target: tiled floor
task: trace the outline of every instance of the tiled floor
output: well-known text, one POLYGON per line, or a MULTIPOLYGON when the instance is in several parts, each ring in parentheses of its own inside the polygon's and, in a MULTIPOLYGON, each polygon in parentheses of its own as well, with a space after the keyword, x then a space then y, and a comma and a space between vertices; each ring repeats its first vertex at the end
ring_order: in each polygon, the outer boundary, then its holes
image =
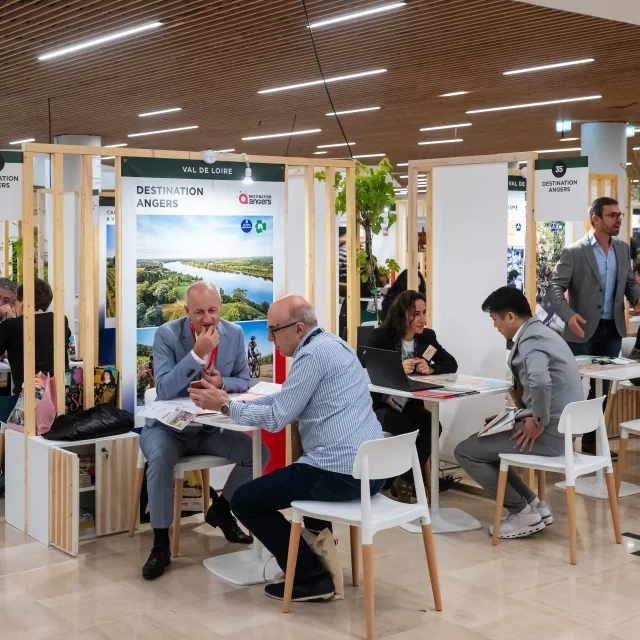
MULTIPOLYGON (((486 530, 435 537, 444 606, 442 613, 434 612, 421 537, 393 529, 375 537, 376 613, 377 637, 392 640, 537 640, 542 637, 560 640, 637 640, 640 636, 640 558, 631 554, 640 548, 640 541, 624 537, 622 546, 615 546, 607 503, 578 497, 578 565, 570 566, 564 494, 550 487, 548 495, 556 520, 552 527, 527 539, 504 541, 492 548, 486 530)), ((298 640, 304 637, 323 640, 364 637, 363 590, 351 586, 348 535, 338 528, 346 584, 346 600, 312 604, 293 604, 291 615, 280 614, 280 603, 264 597, 262 586, 239 588, 219 581, 200 564, 204 558, 236 550, 196 516, 182 524, 181 555, 161 579, 147 584, 139 575, 149 551, 152 535, 147 531, 132 538, 121 535, 83 544, 76 559, 32 541, 0 520, 0 640, 35 640, 57 638, 69 640, 154 639, 298 640)), ((451 491, 442 495, 442 505, 464 508, 486 524, 491 521, 493 504, 486 499, 451 491)), ((640 534, 640 495, 621 500, 622 531, 640 534)), ((628 479, 640 481, 640 451, 630 453, 628 479)))

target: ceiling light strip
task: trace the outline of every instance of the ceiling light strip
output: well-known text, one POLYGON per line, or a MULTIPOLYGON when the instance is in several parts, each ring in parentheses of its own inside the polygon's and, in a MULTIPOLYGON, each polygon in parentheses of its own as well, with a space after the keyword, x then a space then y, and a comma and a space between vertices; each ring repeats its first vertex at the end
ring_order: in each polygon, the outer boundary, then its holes
POLYGON ((331 112, 324 114, 327 116, 335 116, 349 114, 374 111, 381 108, 377 106, 375 107, 371 107, 355 109, 341 111, 335 112, 331 112))
POLYGON ((466 91, 454 91, 456 92, 451 92, 443 94, 440 94, 439 97, 451 97, 468 94, 470 92, 466 91))
POLYGON ((428 145, 439 144, 454 143, 461 142, 464 140, 459 138, 454 138, 456 139, 439 140, 433 141, 423 141, 418 143, 418 145, 428 145))
POLYGON ((538 66, 508 71, 503 73, 503 75, 513 75, 544 70, 552 69, 571 66, 584 64, 592 62, 596 59, 592 58, 587 58, 578 60, 538 66))
POLYGON ((128 143, 117 143, 119 144, 104 145, 105 148, 113 148, 124 147, 128 146, 128 143))
POLYGON ((315 29, 333 24, 354 20, 385 12, 388 12, 402 7, 408 4, 404 1, 378 6, 373 8, 339 16, 311 23, 306 28, 315 29))
POLYGON ((349 146, 353 146, 357 143, 353 142, 348 142, 346 143, 336 143, 321 145, 317 145, 318 150, 319 149, 328 148, 338 147, 349 146))
POLYGON ((357 159, 364 158, 384 157, 387 154, 383 153, 372 153, 374 154, 369 154, 353 155, 353 158, 357 159))
POLYGON ((376 69, 370 71, 362 72, 340 76, 336 76, 329 78, 290 85, 262 90, 258 91, 258 94, 265 94, 306 87, 337 82, 351 79, 355 79, 379 74, 387 72, 387 69, 376 69))
POLYGON ((430 131, 450 129, 454 129, 456 128, 472 126, 472 123, 460 123, 462 124, 445 125, 429 127, 421 128, 420 130, 421 132, 430 131))
POLYGON ((37 139, 33 138, 26 138, 28 139, 23 139, 10 142, 8 143, 11 145, 16 145, 26 143, 33 142, 37 139))
POLYGON ((167 133, 183 131, 196 129, 200 127, 197 125, 192 125, 190 126, 180 127, 154 131, 142 132, 131 134, 127 134, 129 138, 151 135, 167 133))
POLYGON ((554 100, 534 103, 529 103, 482 109, 466 111, 465 114, 473 114, 491 112, 506 110, 544 106, 557 104, 568 103, 599 99, 603 97, 600 95, 554 100))
POLYGON ((245 141, 264 139, 270 138, 287 137, 295 135, 301 135, 314 133, 321 132, 321 129, 311 129, 309 130, 305 130, 290 132, 273 134, 269 134, 256 136, 243 137, 242 140, 245 141))
POLYGON ((553 149, 541 150, 537 150, 533 152, 535 153, 543 154, 550 153, 559 153, 575 151, 581 151, 581 147, 571 147, 567 148, 553 149))
POLYGON ((174 108, 169 108, 150 112, 142 113, 138 114, 138 117, 145 117, 163 114, 181 111, 183 109, 180 107, 176 107, 174 108))

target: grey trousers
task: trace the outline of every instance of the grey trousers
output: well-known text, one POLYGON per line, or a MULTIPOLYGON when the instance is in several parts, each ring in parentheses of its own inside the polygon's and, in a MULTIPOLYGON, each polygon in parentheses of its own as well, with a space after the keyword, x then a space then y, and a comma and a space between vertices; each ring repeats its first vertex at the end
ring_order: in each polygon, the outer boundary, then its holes
MULTIPOLYGON (((515 441, 508 440, 516 430, 512 430, 488 436, 480 437, 476 434, 461 442, 456 447, 454 453, 456 459, 465 472, 482 487, 493 499, 497 496, 500 462, 499 453, 521 453, 513 448, 515 441)), ((504 501, 504 507, 511 513, 518 513, 536 498, 535 494, 520 477, 513 467, 509 469, 504 501)), ((556 456, 564 454, 564 438, 544 433, 537 439, 531 452, 527 449, 522 453, 533 455, 556 456)))
MULTIPOLYGON (((188 429, 182 432, 176 432, 157 426, 145 426, 141 435, 140 446, 148 462, 147 477, 147 487, 151 524, 153 528, 165 529, 171 526, 173 519, 174 482, 173 478, 174 468, 179 458, 190 455, 208 455, 224 457, 236 464, 223 489, 223 495, 229 502, 236 488, 252 480, 252 437, 242 432, 223 430, 188 429)), ((262 455, 263 469, 271 457, 268 448, 262 443, 262 455)))

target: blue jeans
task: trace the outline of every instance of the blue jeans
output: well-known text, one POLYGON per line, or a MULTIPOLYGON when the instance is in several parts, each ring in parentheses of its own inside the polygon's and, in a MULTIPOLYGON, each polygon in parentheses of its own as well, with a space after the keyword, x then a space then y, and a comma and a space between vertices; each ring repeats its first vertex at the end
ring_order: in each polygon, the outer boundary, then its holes
MULTIPOLYGON (((580 356, 589 355, 596 356, 619 357, 622 344, 622 339, 618 332, 614 320, 601 320, 593 336, 587 341, 583 343, 575 343, 569 342, 568 344, 572 352, 576 356, 580 356)), ((588 444, 595 445, 595 431, 583 435, 582 442, 588 444)), ((590 385, 589 399, 595 398, 595 380, 591 378, 590 385)), ((603 391, 606 397, 609 389, 609 381, 603 381, 603 391)))
MULTIPOLYGON (((291 524, 279 511, 289 507, 294 500, 306 500, 340 502, 360 499, 361 493, 360 481, 351 476, 322 470, 303 463, 295 463, 289 466, 275 471, 237 488, 231 499, 231 508, 237 518, 275 557, 281 569, 286 572, 286 568, 291 524)), ((323 565, 301 537, 299 547, 295 576, 296 582, 317 576, 324 573, 323 565)), ((315 519, 305 518, 305 528, 318 532, 330 526, 327 522, 315 519)), ((370 492, 373 496, 383 487, 384 480, 370 481, 370 492)))

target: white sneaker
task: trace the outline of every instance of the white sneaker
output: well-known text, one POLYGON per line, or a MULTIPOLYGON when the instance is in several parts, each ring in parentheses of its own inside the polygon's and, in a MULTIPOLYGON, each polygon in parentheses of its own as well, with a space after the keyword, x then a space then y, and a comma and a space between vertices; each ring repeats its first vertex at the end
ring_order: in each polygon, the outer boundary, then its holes
POLYGON ((530 505, 533 510, 537 510, 545 525, 545 526, 549 526, 555 521, 548 506, 545 502, 536 497, 533 502, 530 503, 530 505))
MULTIPOLYGON (((508 539, 528 536, 539 531, 543 530, 545 526, 540 515, 537 510, 528 504, 522 511, 516 514, 510 514, 507 518, 502 520, 500 527, 499 538, 504 539, 508 539)), ((493 536, 493 524, 489 528, 489 535, 493 536)))

